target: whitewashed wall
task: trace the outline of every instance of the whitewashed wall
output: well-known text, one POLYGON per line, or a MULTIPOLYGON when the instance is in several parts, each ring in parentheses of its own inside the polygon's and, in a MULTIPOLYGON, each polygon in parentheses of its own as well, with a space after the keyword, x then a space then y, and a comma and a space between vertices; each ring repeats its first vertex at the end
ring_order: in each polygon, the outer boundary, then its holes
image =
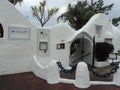
POLYGON ((16 73, 25 72, 31 71, 31 65, 33 58, 32 60, 32 56, 35 54, 36 44, 35 37, 36 39, 36 27, 31 24, 26 18, 27 17, 23 16, 20 12, 18 12, 16 8, 6 0, 0 0, 0 22, 3 26, 4 32, 4 38, 1 38, 0 41, 0 75, 7 74, 12 74, 16 73), (9 40, 8 35, 8 28, 9 26, 20 27, 26 27, 31 29, 30 35, 31 33, 30 40, 9 40))

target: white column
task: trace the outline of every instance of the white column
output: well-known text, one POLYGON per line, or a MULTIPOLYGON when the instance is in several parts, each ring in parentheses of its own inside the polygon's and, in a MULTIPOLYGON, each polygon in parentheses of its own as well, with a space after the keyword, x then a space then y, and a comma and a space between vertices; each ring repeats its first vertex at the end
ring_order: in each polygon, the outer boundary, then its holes
POLYGON ((47 70, 47 82, 51 84, 54 84, 59 82, 60 75, 59 70, 57 64, 55 60, 51 61, 49 66, 47 70))
POLYGON ((83 88, 87 88, 91 85, 90 84, 89 71, 86 63, 84 62, 80 62, 77 66, 76 72, 75 83, 74 83, 76 87, 83 88))

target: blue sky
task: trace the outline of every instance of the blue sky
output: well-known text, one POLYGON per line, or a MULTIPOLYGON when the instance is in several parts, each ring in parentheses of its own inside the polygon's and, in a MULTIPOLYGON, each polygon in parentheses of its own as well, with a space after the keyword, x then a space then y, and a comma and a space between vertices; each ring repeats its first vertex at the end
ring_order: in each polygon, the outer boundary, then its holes
MULTIPOLYGON (((54 7, 58 7, 59 9, 58 13, 52 18, 51 18, 47 24, 45 25, 48 26, 49 26, 57 24, 57 21, 56 20, 58 16, 65 12, 66 9, 68 4, 70 3, 73 4, 77 3, 78 0, 46 0, 47 4, 47 8, 46 6, 47 9, 54 7)), ((40 24, 36 18, 32 16, 31 6, 36 6, 36 5, 38 6, 40 1, 43 1, 41 0, 25 0, 20 4, 22 5, 17 4, 15 7, 23 14, 34 24, 38 26, 40 26, 40 24)), ((110 19, 114 17, 119 17, 120 15, 120 11, 119 13, 120 9, 120 1, 118 0, 104 0, 105 5, 110 5, 108 4, 114 3, 114 7, 113 8, 108 16, 110 19)), ((91 0, 87 0, 89 1, 91 0)))

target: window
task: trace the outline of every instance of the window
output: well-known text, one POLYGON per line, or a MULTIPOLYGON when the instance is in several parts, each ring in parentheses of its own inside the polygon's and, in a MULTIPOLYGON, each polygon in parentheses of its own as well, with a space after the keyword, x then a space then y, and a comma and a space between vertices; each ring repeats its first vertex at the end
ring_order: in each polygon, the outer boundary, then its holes
POLYGON ((61 44, 57 44, 57 49, 65 49, 65 43, 59 43, 61 44))
POLYGON ((0 24, 0 38, 3 38, 4 33, 3 28, 1 22, 0 24))
POLYGON ((40 42, 39 44, 39 48, 41 51, 45 51, 46 52, 48 48, 47 42, 40 42))
MULTIPOLYGON (((82 37, 81 39, 77 39, 74 41, 72 43, 70 47, 71 51, 70 49, 70 55, 71 55, 76 52, 78 48, 81 48, 81 43, 82 45, 81 41, 82 43, 82 37)), ((83 49, 81 49, 81 50, 82 50, 83 49)))

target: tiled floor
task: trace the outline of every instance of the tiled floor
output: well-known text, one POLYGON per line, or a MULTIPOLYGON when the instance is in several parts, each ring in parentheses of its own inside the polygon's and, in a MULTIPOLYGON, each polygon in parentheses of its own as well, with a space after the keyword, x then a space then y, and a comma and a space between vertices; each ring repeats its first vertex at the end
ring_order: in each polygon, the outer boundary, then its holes
POLYGON ((86 89, 82 89, 78 88, 71 84, 64 84, 60 83, 58 84, 54 84, 52 85, 47 83, 46 81, 39 78, 34 75, 34 74, 30 72, 28 73, 23 73, 19 74, 9 75, 0 76, 0 90, 120 90, 120 87, 114 86, 92 86, 86 89))

